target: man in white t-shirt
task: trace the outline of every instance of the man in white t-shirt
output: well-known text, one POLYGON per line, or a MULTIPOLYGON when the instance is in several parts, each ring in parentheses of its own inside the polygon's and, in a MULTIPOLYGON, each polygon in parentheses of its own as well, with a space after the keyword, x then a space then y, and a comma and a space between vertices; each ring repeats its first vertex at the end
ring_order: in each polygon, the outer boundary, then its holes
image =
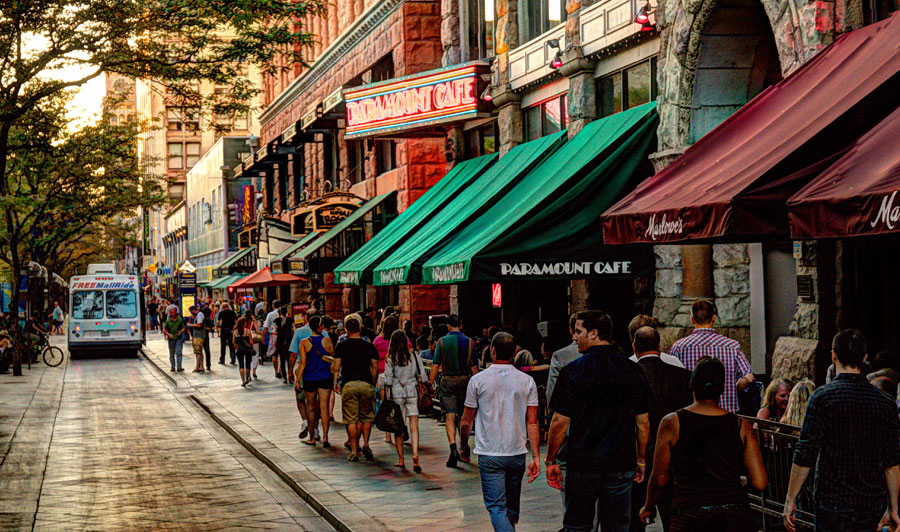
POLYGON ((273 361, 273 366, 275 370, 276 376, 280 378, 279 371, 279 362, 277 356, 277 327, 275 322, 279 317, 279 309, 280 303, 277 299, 273 301, 273 310, 268 313, 264 321, 262 333, 264 340, 268 332, 268 341, 266 353, 273 361))
MULTIPOLYGON (((643 327, 648 326, 658 330, 660 325, 659 321, 655 317, 641 314, 634 317, 629 324, 628 329, 631 341, 634 343, 636 331, 643 327)), ((660 352, 658 355, 661 361, 667 364, 681 368, 685 368, 680 359, 667 353, 660 352)), ((637 354, 633 354, 630 358, 631 361, 638 362, 638 358, 637 354)))
POLYGON ((515 353, 516 343, 512 335, 500 331, 493 338, 491 344, 493 365, 472 377, 468 383, 463 416, 460 429, 462 442, 467 442, 474 420, 477 424, 474 453, 479 456, 478 463, 484 501, 495 532, 514 532, 519 516, 521 484, 525 471, 526 441, 530 442, 532 459, 528 466, 528 481, 532 482, 540 474, 540 449, 537 413, 538 399, 536 384, 531 377, 513 367, 510 362, 515 353))

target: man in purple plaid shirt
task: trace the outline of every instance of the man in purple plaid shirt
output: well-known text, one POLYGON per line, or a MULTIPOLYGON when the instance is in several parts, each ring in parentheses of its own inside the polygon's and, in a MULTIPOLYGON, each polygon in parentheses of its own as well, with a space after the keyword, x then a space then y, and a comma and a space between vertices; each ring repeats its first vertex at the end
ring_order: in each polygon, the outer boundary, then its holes
POLYGON ((679 358, 687 370, 692 371, 699 359, 705 356, 711 356, 718 359, 725 365, 726 371, 725 389, 719 401, 720 407, 737 414, 739 407, 737 392, 743 390, 755 380, 752 370, 737 341, 718 334, 713 328, 715 317, 715 307, 712 302, 705 300, 698 300, 691 305, 691 321, 695 328, 692 334, 675 342, 671 348, 670 354, 679 358))

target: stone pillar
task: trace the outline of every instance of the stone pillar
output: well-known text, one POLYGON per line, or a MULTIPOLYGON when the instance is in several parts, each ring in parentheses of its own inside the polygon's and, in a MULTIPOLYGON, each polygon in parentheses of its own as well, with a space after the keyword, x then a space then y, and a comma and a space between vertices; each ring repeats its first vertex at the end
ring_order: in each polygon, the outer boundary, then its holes
POLYGON ((521 109, 521 97, 509 90, 507 85, 507 91, 502 93, 501 98, 494 96, 494 102, 501 101, 497 104, 499 108, 498 122, 500 137, 500 156, 503 157, 514 147, 523 142, 524 130, 523 115, 521 109))
POLYGON ((569 308, 570 314, 584 310, 588 310, 588 304, 590 293, 587 280, 585 279, 570 280, 570 288, 571 292, 569 308))
POLYGON ((447 171, 449 171, 454 167, 456 163, 466 159, 465 148, 465 137, 462 127, 458 126, 453 126, 448 128, 447 133, 447 137, 445 143, 445 157, 447 164, 447 171))
POLYGON ((497 0, 495 4, 496 10, 496 39, 495 44, 496 56, 492 64, 493 76, 493 85, 492 92, 493 102, 499 108, 498 122, 500 137, 500 156, 503 157, 513 147, 521 143, 523 139, 523 119, 521 109, 521 96, 513 92, 509 83, 509 63, 508 52, 517 47, 519 43, 518 31, 517 0, 497 0))
POLYGON ((572 138, 588 123, 597 118, 597 108, 594 72, 596 67, 596 62, 584 58, 582 48, 578 46, 569 46, 563 53, 563 65, 560 69, 561 73, 569 78, 568 107, 569 114, 568 137, 572 138))
POLYGON ((690 298, 694 300, 706 298, 710 298, 714 295, 713 286, 712 263, 712 246, 708 244, 700 245, 685 245, 681 246, 683 271, 682 286, 682 299, 690 298))
POLYGON ((461 59, 460 38, 461 38, 459 12, 459 4, 458 0, 441 0, 441 39, 443 52, 442 61, 442 65, 447 66, 462 63, 461 59))

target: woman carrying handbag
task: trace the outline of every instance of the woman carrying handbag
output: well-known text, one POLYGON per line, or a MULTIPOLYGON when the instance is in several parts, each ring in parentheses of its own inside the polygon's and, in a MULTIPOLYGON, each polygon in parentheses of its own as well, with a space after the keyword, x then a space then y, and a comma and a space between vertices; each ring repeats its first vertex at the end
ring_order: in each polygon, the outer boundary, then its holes
MULTIPOLYGON (((428 379, 423 370, 423 366, 417 355, 409 349, 409 341, 403 330, 397 330, 391 334, 388 355, 385 360, 385 370, 384 374, 385 386, 390 392, 395 402, 405 411, 413 452, 413 471, 422 472, 418 458, 419 437, 418 422, 419 410, 418 412, 419 397, 418 384, 428 379)), ((404 468, 403 437, 395 437, 394 441, 398 456, 398 461, 394 467, 404 468)))

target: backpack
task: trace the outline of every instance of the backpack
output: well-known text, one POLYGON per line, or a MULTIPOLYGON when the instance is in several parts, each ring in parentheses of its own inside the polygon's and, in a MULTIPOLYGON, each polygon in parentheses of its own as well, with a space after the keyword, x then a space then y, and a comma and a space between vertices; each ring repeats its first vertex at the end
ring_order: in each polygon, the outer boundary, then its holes
POLYGON ((208 313, 204 313, 204 319, 202 325, 203 328, 208 331, 211 331, 215 329, 215 324, 211 317, 208 313))

